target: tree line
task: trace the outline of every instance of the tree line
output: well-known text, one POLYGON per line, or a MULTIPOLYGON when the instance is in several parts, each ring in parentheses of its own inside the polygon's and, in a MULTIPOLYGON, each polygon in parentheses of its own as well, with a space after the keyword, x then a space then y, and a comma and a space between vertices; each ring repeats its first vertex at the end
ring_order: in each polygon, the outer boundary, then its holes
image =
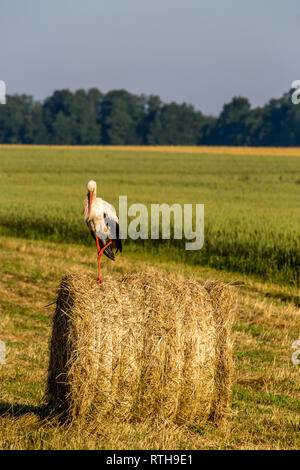
POLYGON ((262 107, 251 108, 249 100, 243 97, 235 97, 225 105, 217 117, 205 115, 189 104, 163 103, 158 96, 135 95, 124 90, 114 90, 104 94, 94 88, 87 91, 80 89, 73 93, 68 90, 56 91, 42 102, 38 101, 27 95, 7 95, 7 103, 0 106, 0 143, 14 144, 81 145, 219 145, 246 146, 300 146, 300 105, 292 105, 289 92, 278 99, 272 99, 262 107))

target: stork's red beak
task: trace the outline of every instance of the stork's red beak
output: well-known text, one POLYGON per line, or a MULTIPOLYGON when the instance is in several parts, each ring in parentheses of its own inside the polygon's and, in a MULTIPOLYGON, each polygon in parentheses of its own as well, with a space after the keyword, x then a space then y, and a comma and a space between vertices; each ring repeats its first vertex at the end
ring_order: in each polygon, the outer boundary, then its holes
POLYGON ((90 218, 92 204, 93 196, 93 194, 90 190, 89 195, 89 216, 90 218))

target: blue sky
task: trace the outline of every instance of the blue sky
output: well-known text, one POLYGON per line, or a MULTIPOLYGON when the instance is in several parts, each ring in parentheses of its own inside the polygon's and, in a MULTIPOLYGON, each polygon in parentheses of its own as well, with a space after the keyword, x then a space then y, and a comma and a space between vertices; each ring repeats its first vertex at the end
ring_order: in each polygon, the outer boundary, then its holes
POLYGON ((67 88, 72 89, 96 87, 105 92, 111 89, 124 88, 134 93, 157 94, 165 101, 187 102, 206 113, 217 114, 225 103, 235 95, 247 96, 253 106, 264 104, 270 97, 278 97, 288 90, 293 80, 300 79, 299 58, 298 54, 300 39, 300 10, 298 0, 83 0, 0 0, 0 78, 6 82, 7 94, 28 93, 41 100, 57 89, 67 88))

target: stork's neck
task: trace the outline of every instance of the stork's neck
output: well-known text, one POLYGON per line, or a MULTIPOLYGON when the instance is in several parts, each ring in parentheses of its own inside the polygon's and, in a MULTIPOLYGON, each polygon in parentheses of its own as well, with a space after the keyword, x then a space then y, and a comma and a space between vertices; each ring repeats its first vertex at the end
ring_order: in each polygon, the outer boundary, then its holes
POLYGON ((96 193, 95 191, 93 192, 89 192, 88 195, 88 202, 89 212, 89 216, 90 218, 93 210, 93 206, 96 199, 96 193))

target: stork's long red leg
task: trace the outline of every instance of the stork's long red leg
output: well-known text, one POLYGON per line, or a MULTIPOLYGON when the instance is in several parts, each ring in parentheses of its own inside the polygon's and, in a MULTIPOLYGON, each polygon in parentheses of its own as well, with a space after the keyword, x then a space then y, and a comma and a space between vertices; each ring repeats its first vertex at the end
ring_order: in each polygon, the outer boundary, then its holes
POLYGON ((100 262, 101 254, 101 250, 99 242, 97 235, 95 235, 95 237, 97 245, 98 262, 98 278, 97 282, 102 282, 100 276, 100 262))
POLYGON ((100 262, 102 254, 105 250, 112 242, 113 241, 111 241, 105 245, 101 250, 100 247, 99 241, 97 236, 96 235, 96 240, 98 251, 98 278, 96 282, 101 283, 102 281, 100 275, 100 262))

